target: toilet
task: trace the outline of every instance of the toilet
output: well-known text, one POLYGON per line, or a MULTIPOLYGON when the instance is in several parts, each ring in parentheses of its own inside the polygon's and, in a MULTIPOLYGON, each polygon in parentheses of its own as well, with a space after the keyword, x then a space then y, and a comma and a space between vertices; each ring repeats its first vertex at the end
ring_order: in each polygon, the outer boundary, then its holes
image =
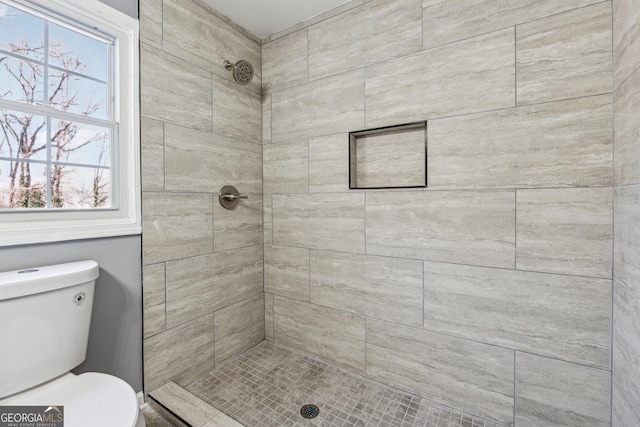
POLYGON ((69 371, 84 361, 86 355, 96 279, 99 272, 98 264, 94 261, 81 261, 69 263, 0 273, 0 390, 0 406, 50 406, 63 407, 64 427, 145 427, 144 418, 140 412, 136 394, 130 385, 121 379, 107 374, 90 372, 76 375, 69 371))

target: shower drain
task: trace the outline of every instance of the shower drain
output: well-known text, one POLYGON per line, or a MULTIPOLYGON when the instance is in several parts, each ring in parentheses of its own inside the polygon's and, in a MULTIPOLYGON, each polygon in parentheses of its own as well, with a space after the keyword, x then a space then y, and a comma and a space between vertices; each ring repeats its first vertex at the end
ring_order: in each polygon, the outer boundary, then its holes
POLYGON ((316 405, 310 404, 306 404, 301 407, 300 412, 302 416, 302 417, 310 419, 311 418, 316 418, 319 413, 319 409, 316 405))

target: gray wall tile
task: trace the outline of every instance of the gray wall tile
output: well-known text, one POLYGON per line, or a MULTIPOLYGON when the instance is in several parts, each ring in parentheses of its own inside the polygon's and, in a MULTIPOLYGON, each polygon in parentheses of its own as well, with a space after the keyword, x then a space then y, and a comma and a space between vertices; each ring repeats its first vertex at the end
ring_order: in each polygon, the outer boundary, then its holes
POLYGON ((143 196, 142 205, 143 216, 142 220, 143 228, 143 264, 154 264, 159 262, 212 253, 213 249, 213 239, 212 196, 203 194, 154 193, 145 192, 143 196))
POLYGON ((612 140, 611 95, 578 99, 431 121, 428 125, 428 182, 430 188, 494 188, 517 187, 554 187, 611 185, 612 140))
POLYGON ((304 84, 308 82, 307 33, 307 29, 303 29, 268 43, 262 45, 263 87, 263 89, 270 93, 275 88, 287 87, 304 84))
POLYGON ((516 260, 516 269, 607 278, 612 277, 613 211, 613 192, 611 187, 596 188, 542 189, 517 191, 516 260))
POLYGON ((275 343, 291 348, 307 356, 350 371, 363 376, 365 370, 365 321, 364 317, 341 311, 317 306, 312 304, 291 300, 275 296, 274 301, 274 337, 275 343))
POLYGON ((281 246, 265 245, 265 292, 294 299, 309 301, 309 249, 305 248, 287 247, 281 246))
POLYGON ((309 75, 311 80, 365 66, 380 61, 413 53, 422 49, 422 19, 421 0, 383 0, 368 3, 336 16, 308 27, 309 75))
POLYGON ((310 299, 312 303, 411 326, 422 327, 422 308, 423 274, 421 261, 312 250, 310 260, 310 299))
POLYGON ((188 63, 143 43, 141 47, 141 112, 144 117, 150 118, 202 130, 212 130, 212 87, 211 74, 188 63))
POLYGON ((163 49, 168 52, 228 80, 233 81, 232 74, 224 69, 224 60, 234 63, 241 59, 247 60, 254 66, 255 76, 253 81, 246 87, 259 94, 261 90, 261 50, 259 44, 242 34, 219 17, 209 11, 207 7, 195 1, 187 0, 165 0, 163 10, 163 49))
POLYGON ((159 48, 163 47, 162 46, 162 6, 163 0, 139 0, 140 37, 141 42, 149 44, 159 48))
MULTIPOLYGON (((208 425, 208 421, 219 415, 219 411, 184 388, 173 382, 171 382, 152 392, 152 397, 159 402, 166 408, 170 408, 174 413, 170 414, 174 417, 170 423, 166 418, 162 417, 163 421, 162 425, 182 425, 181 421, 185 421, 191 426, 201 427, 208 425), (181 420, 179 422, 177 416, 181 420)), ((152 400, 150 403, 155 404, 152 400)))
POLYGON ((622 285, 614 283, 614 292, 613 353, 613 427, 633 426, 640 418, 640 390, 638 386, 640 382, 640 360, 638 356, 640 352, 640 307, 640 297, 622 285))
POLYGON ((516 48, 517 100, 520 105, 606 93, 611 92, 611 57, 612 53, 611 38, 611 2, 605 2, 595 5, 556 15, 516 27, 516 48))
POLYGON ((240 201, 236 208, 232 210, 225 209, 219 202, 214 194, 214 252, 217 252, 250 246, 261 245, 263 241, 262 218, 262 197, 258 195, 250 195, 248 199, 240 201))
POLYGON ((222 363, 230 358, 243 352, 256 345, 265 338, 265 316, 264 295, 261 293, 253 297, 220 310, 215 313, 214 323, 215 327, 215 352, 216 364, 222 363))
POLYGON ((261 102, 260 93, 256 93, 234 82, 214 76, 213 81, 213 132, 232 138, 259 144, 261 143, 261 102))
POLYGON ((273 231, 272 208, 272 195, 264 195, 263 198, 263 217, 264 239, 264 243, 269 244, 273 243, 273 231))
POLYGON ((172 327, 243 300, 262 292, 263 286, 262 270, 263 266, 263 251, 261 246, 256 246, 222 252, 200 257, 193 257, 167 263, 167 326, 172 327))
POLYGON ((518 427, 572 427, 577 426, 610 427, 610 393, 611 375, 609 371, 604 371, 523 353, 516 353, 515 412, 515 422, 518 427))
POLYGON ((295 142, 278 144, 269 144, 264 146, 263 151, 264 166, 263 167, 263 188, 265 193, 304 193, 308 192, 308 181, 309 169, 308 164, 309 150, 307 140, 303 138, 295 142))
POLYGON ((150 392, 172 380, 179 382, 184 385, 194 380, 197 376, 214 368, 214 342, 213 313, 144 340, 145 376, 145 391, 150 392))
POLYGON ((163 123, 158 121, 147 119, 143 117, 141 120, 141 151, 142 173, 142 191, 164 191, 164 130, 163 123))
POLYGON ((471 3, 467 2, 435 0, 423 0, 424 40, 424 47, 429 48, 493 31, 499 29, 530 21, 601 1, 602 0, 568 0, 560 2, 552 0, 476 0, 471 3))
POLYGON ((505 349, 376 320, 367 319, 367 377, 409 391, 470 413, 496 420, 507 425, 513 426, 513 405, 514 387, 513 383, 514 355, 512 351, 505 349))
POLYGON ((366 245, 368 254, 374 254, 439 261, 513 268, 515 264, 515 196, 513 192, 422 192, 383 192, 367 194, 366 207, 366 245))
POLYGON ((614 66, 614 88, 618 88, 630 75, 640 68, 640 4, 634 0, 613 0, 613 24, 614 66))
POLYGON ((167 191, 200 192, 217 193, 225 185, 234 185, 243 194, 260 194, 262 189, 261 180, 261 154, 257 152, 231 147, 224 137, 214 134, 171 125, 165 125, 165 152, 166 158, 165 175, 165 187, 167 191))
POLYGON ((265 340, 272 342, 274 341, 274 295, 269 293, 264 293, 264 300, 265 308, 264 306, 265 314, 265 340))
POLYGON ((363 129, 364 123, 364 71, 355 71, 344 74, 312 82, 308 84, 275 91, 272 95, 272 142, 283 142, 297 140, 304 138, 357 130, 363 129))
POLYGON ((363 253, 365 248, 365 211, 364 194, 349 194, 273 195, 273 243, 278 244, 332 250, 336 250, 363 253))
POLYGON ((366 128, 399 124, 446 116, 515 106, 514 28, 511 28, 413 55, 370 66, 366 73, 366 128))
POLYGON ((165 263, 144 266, 142 270, 143 278, 143 293, 144 327, 144 338, 157 334, 165 329, 166 312, 165 295, 166 291, 165 274, 165 263))
POLYGON ((270 144, 272 140, 272 109, 271 94, 265 88, 262 97, 262 144, 270 144))
POLYGON ((425 262, 424 269, 425 293, 424 328, 497 345, 601 368, 609 369, 611 284, 610 280, 578 277, 425 262))
POLYGON ((614 209, 615 213, 614 226, 614 276, 617 281, 624 284, 630 288, 635 292, 640 294, 640 245, 637 243, 640 242, 640 185, 617 187, 615 191, 614 209))
POLYGON ((640 121, 640 72, 636 72, 614 93, 614 179, 615 185, 640 184, 640 129, 637 125, 640 121))
POLYGON ((349 188, 349 165, 348 161, 349 155, 348 134, 339 134, 323 137, 309 138, 309 192, 313 193, 322 192, 346 192, 349 188))

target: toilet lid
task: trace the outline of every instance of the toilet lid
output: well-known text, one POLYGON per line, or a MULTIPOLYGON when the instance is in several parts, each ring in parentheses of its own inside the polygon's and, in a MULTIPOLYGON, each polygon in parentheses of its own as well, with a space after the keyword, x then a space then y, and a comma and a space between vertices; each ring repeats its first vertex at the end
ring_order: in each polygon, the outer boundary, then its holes
POLYGON ((67 374, 43 385, 13 396, 0 402, 1 406, 29 406, 33 405, 64 406, 64 427, 134 427, 138 416, 139 410, 136 394, 129 384, 119 378, 106 374, 90 372, 79 375, 67 374))

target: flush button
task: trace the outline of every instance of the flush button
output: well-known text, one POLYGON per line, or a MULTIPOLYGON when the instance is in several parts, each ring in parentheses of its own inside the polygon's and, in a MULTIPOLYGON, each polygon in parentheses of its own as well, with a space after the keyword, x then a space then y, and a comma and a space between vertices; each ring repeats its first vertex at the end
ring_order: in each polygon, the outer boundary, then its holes
POLYGON ((23 274, 34 273, 40 271, 39 269, 27 269, 16 272, 19 274, 23 274))
POLYGON ((75 295, 73 299, 76 304, 78 306, 82 304, 86 298, 86 294, 84 293, 80 293, 76 295, 75 295))

